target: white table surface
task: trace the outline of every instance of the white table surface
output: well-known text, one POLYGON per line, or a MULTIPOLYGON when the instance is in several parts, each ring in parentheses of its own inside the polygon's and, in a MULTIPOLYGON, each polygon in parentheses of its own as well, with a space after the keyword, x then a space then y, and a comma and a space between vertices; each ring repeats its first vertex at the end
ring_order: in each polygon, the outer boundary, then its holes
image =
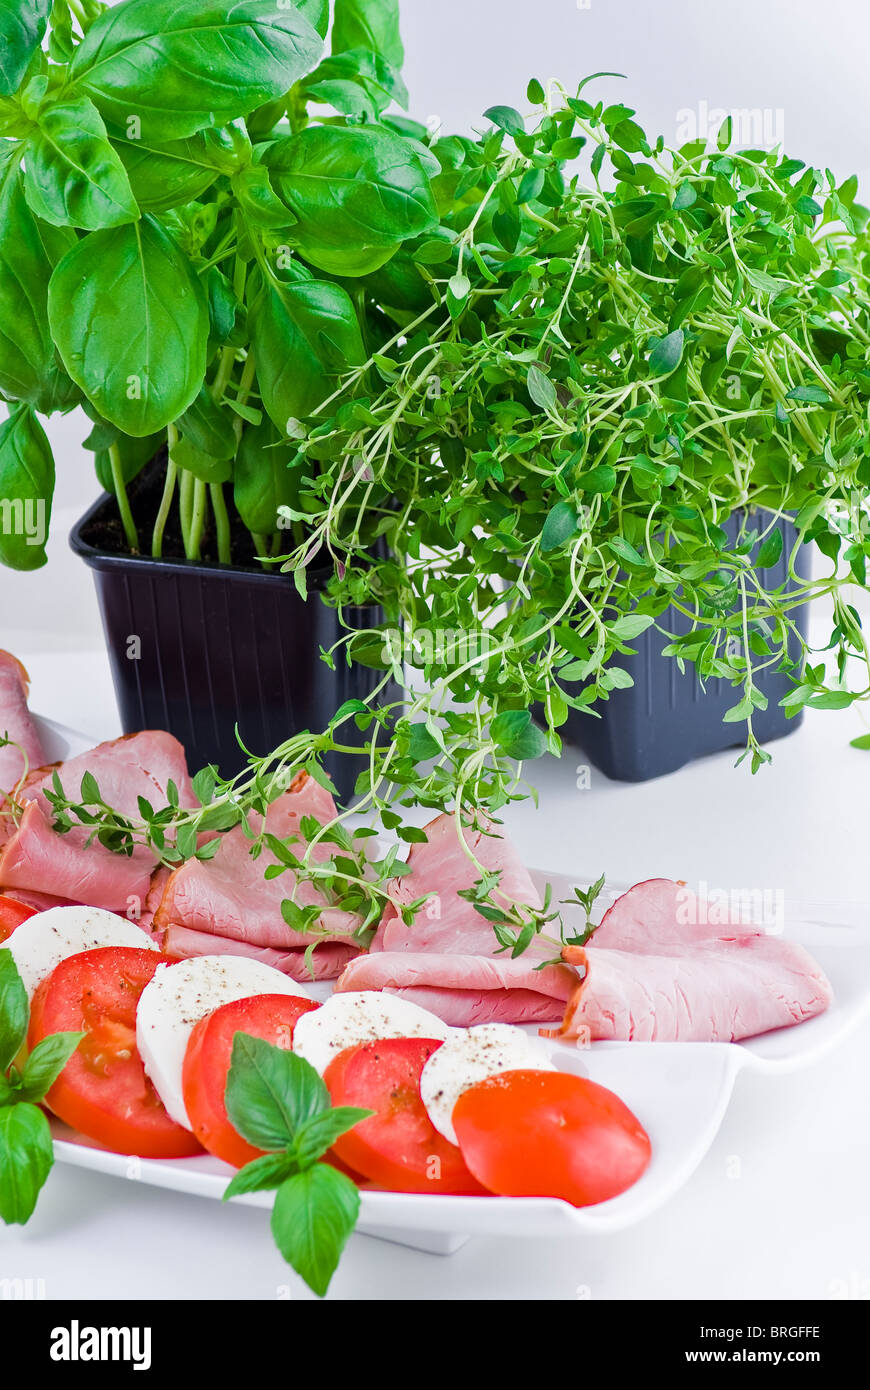
MULTIPOLYGON (((832 1298, 870 1296, 870 1096, 867 1085, 870 1020, 832 1056, 808 1071, 776 1079, 741 1075, 717 1140, 690 1182, 664 1209, 630 1231, 605 1237, 542 1241, 472 1240, 451 1257, 431 1256, 365 1236, 354 1236, 333 1284, 331 1298, 460 1299, 832 1298)), ((774 746, 774 766, 753 777, 727 753, 703 760, 673 776, 636 787, 611 783, 593 770, 590 789, 578 791, 576 769, 583 757, 569 750, 561 764, 535 768, 541 808, 513 807, 506 819, 528 862, 583 876, 606 870, 615 881, 665 874, 716 887, 779 889, 801 898, 869 899, 866 802, 870 757, 849 748, 848 739, 863 730, 856 713, 810 715, 801 731, 774 746)), ((0 1228, 0 1277, 42 1280, 46 1297, 296 1299, 311 1297, 273 1250, 265 1212, 215 1204, 57 1165, 27 1228, 0 1228)), ((119 732, 104 651, 51 652, 43 640, 17 652, 31 671, 33 708, 99 739, 119 732)), ((0 621, 0 645, 6 645, 15 619, 8 611, 0 621)))

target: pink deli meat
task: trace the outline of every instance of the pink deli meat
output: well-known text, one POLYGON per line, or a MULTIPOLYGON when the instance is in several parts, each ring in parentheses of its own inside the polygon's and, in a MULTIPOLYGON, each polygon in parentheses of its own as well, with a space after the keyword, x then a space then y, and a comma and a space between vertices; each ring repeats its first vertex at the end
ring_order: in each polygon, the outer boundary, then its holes
POLYGON ((612 905, 587 948, 566 947, 562 958, 586 972, 573 993, 557 1037, 651 1041, 734 1041, 801 1022, 826 1010, 832 999, 831 985, 811 955, 799 944, 746 925, 712 923, 706 905, 680 884, 659 878, 637 884, 612 905))
POLYGON ((376 952, 358 957, 347 966, 336 985, 336 991, 375 989, 395 994, 428 1009, 452 1026, 467 1027, 481 1023, 498 1022, 534 1024, 560 1020, 578 984, 578 973, 570 964, 549 964, 536 971, 533 961, 519 958, 404 952, 376 952))
MULTIPOLYGON (((440 815, 424 827, 428 842, 412 845, 408 860, 411 874, 394 881, 389 892, 392 902, 383 915, 371 951, 427 951, 464 955, 491 955, 498 946, 490 924, 467 900, 459 896, 459 891, 473 888, 481 873, 462 845, 453 816, 440 815), (432 898, 420 909, 412 926, 404 924, 397 908, 429 893, 432 898)), ((528 872, 509 840, 494 825, 488 825, 488 834, 482 829, 463 828, 465 843, 485 869, 500 872, 498 891, 514 901, 540 907, 540 898, 528 872)))
POLYGON ((42 766, 47 759, 27 704, 29 677, 23 665, 7 651, 0 651, 0 735, 13 741, 0 747, 0 791, 12 791, 28 770, 42 766))
POLYGON ((260 947, 178 925, 171 925, 156 935, 162 950, 169 956, 185 959, 203 955, 240 955, 260 961, 302 983, 335 978, 358 953, 358 947, 351 943, 327 941, 317 945, 310 958, 310 968, 305 959, 305 951, 300 949, 283 951, 267 947, 260 947))
MULTIPOLYGON (((411 926, 403 924, 394 905, 386 911, 371 955, 350 962, 335 987, 340 990, 383 989, 424 1005, 454 1026, 493 1021, 520 1023, 563 1021, 554 1034, 567 1039, 732 1041, 805 1020, 826 1009, 832 996, 828 981, 812 957, 798 944, 742 924, 717 925, 707 907, 680 884, 658 879, 635 886, 612 906, 586 948, 565 947, 560 964, 539 965, 555 948, 540 940, 515 961, 500 952, 490 924, 458 893, 480 875, 460 845, 453 820, 441 816, 427 828, 428 844, 415 846, 408 860, 413 872, 401 879, 390 897, 396 905, 432 892, 411 926)), ((487 868, 502 868, 501 887, 523 902, 537 903, 534 885, 507 840, 474 834, 474 854, 487 868)))
MULTIPOLYGON (((495 954, 499 947, 491 925, 459 891, 473 888, 481 872, 461 844, 454 817, 442 814, 426 826, 427 842, 413 845, 408 860, 412 872, 390 886, 391 905, 385 911, 370 954, 351 962, 338 981, 337 990, 382 989, 412 1000, 457 1027, 486 1022, 542 1023, 560 1020, 579 980, 575 967, 560 963, 537 966, 557 952, 551 944, 536 942, 515 961, 507 953, 495 954), (397 908, 427 894, 431 895, 410 926, 403 922, 397 908)), ((484 821, 482 829, 462 828, 465 842, 484 869, 499 872, 498 890, 512 900, 540 907, 540 899, 530 875, 502 829, 484 821)))
MULTIPOLYGON (((328 904, 312 883, 302 882, 295 897, 299 906, 322 906, 316 933, 299 933, 284 921, 280 902, 291 896, 296 881, 291 868, 271 880, 264 877, 265 868, 277 862, 267 849, 254 859, 250 853, 251 843, 240 826, 224 833, 219 851, 208 861, 190 860, 171 874, 154 917, 155 932, 180 928, 223 939, 227 951, 244 954, 251 948, 285 953, 297 950, 300 962, 306 946, 314 942, 340 941, 344 952, 328 952, 319 944, 314 956, 323 951, 323 963, 333 978, 360 947, 347 939, 360 922, 356 916, 328 904)), ((313 779, 303 774, 267 808, 265 830, 281 839, 296 837, 292 849, 300 858, 306 846, 300 830, 302 817, 312 815, 323 825, 334 818, 337 812, 331 795, 313 779)), ((318 860, 328 858, 333 851, 329 844, 318 845, 313 853, 318 860)), ((283 965, 284 973, 295 973, 283 965)))
POLYGON ((165 805, 168 780, 176 782, 181 807, 195 807, 184 751, 176 739, 161 731, 147 731, 102 744, 54 769, 42 769, 18 795, 24 810, 18 825, 0 852, 0 884, 5 889, 45 895, 139 916, 147 902, 156 856, 146 846, 137 845, 129 856, 108 850, 97 842, 88 843, 90 829, 78 825, 62 835, 52 828, 52 808, 44 793, 56 773, 69 798, 78 798, 83 774, 88 770, 96 779, 102 798, 126 817, 139 818, 138 798, 143 795, 155 808, 165 805))

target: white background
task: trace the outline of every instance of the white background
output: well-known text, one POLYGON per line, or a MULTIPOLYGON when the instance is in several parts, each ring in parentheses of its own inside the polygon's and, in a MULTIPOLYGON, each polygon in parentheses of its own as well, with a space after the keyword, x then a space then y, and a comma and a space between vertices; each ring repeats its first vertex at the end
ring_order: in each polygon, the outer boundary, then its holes
MULTIPOLYGON (((870 1108, 866 1083, 869 1025, 835 1056, 807 1074, 776 1080, 742 1076, 717 1143, 682 1194, 636 1230, 592 1242, 473 1242, 447 1260, 364 1238, 355 1238, 333 1288, 338 1297, 470 1298, 681 1297, 721 1298, 870 1295, 870 1108)), ((868 9, 856 0, 735 0, 716 6, 696 0, 594 0, 588 10, 566 0, 406 0, 403 17, 413 114, 440 117, 445 129, 470 129, 496 101, 523 106, 527 77, 559 77, 568 85, 599 68, 625 72, 629 81, 607 80, 601 93, 635 106, 647 129, 673 139, 681 110, 764 108, 783 122, 788 153, 868 182, 867 96, 868 9)), ((541 773, 541 810, 526 806, 509 813, 509 824, 529 861, 580 875, 606 870, 614 880, 665 874, 715 885, 766 888, 801 897, 867 899, 867 792, 870 755, 851 751, 847 740, 863 728, 857 713, 811 715, 804 729, 776 748, 774 767, 753 779, 725 754, 643 787, 613 785, 594 773, 590 791, 577 790, 573 756, 541 773)), ((28 1229, 0 1231, 0 1276, 44 1279, 47 1296, 276 1298, 305 1296, 270 1246, 265 1216, 75 1172, 56 1170, 28 1229)), ((117 725, 90 576, 66 549, 66 531, 95 493, 90 457, 79 450, 85 423, 74 415, 49 427, 57 448, 58 494, 49 567, 35 575, 0 574, 0 645, 20 654, 32 671, 35 708, 100 738, 113 735, 117 725)))

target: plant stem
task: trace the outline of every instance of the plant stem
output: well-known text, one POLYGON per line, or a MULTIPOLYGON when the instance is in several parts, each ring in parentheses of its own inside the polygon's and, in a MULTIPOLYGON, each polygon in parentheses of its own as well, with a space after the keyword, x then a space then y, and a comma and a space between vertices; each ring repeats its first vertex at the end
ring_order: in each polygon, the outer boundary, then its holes
POLYGON ((199 478, 195 478, 193 485, 192 507, 190 531, 190 547, 187 558, 198 561, 201 557, 201 542, 206 513, 207 497, 207 484, 199 478))
POLYGON ((218 556, 219 561, 224 564, 231 564, 231 539, 230 524, 222 484, 218 483, 209 484, 209 489, 215 518, 218 556))
POLYGON ((113 486, 127 543, 131 551, 138 552, 139 546, 138 535, 130 507, 123 475, 123 469, 118 445, 116 443, 109 446, 109 459, 113 486))
POLYGON ((185 469, 179 469, 179 516, 186 558, 192 558, 190 552, 190 538, 192 515, 193 476, 185 469))
POLYGON ((171 451, 178 437, 177 431, 174 425, 170 424, 167 431, 169 453, 163 492, 152 535, 152 556, 159 559, 162 554, 163 535, 170 510, 175 490, 177 475, 177 466, 171 455, 171 451))

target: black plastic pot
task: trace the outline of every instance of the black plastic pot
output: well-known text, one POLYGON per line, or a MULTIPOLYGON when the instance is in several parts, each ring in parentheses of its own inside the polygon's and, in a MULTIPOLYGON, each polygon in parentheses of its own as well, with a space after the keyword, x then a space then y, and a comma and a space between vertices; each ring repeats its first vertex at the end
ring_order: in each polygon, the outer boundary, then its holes
MULTIPOLYGON (((612 691, 609 700, 595 706, 601 718, 571 710, 561 732, 567 741, 579 747, 592 763, 611 779, 634 782, 645 781, 673 771, 700 756, 745 743, 744 725, 722 723, 723 715, 741 696, 727 680, 709 678, 703 686, 691 662, 682 674, 675 660, 660 653, 668 640, 652 628, 630 643, 638 654, 618 661, 635 678, 633 687, 612 691)), ((803 714, 788 719, 779 702, 793 685, 786 674, 766 669, 755 682, 768 698, 768 709, 753 714, 753 728, 760 743, 775 740, 797 730, 803 714)), ((790 520, 781 520, 784 544, 781 560, 764 574, 770 586, 791 585, 788 574, 788 558, 797 534, 790 520)), ((672 607, 659 620, 671 632, 686 633, 692 622, 672 607)), ((804 545, 799 551, 795 569, 803 577, 809 577, 810 548, 804 545)), ((807 612, 806 604, 792 614, 797 628, 806 636, 807 612)), ((733 542, 740 528, 740 516, 734 515, 724 527, 733 542)), ((798 641, 792 634, 789 654, 798 657, 798 641)))
MULTIPOLYGON (((320 648, 330 649, 343 633, 337 613, 317 598, 318 574, 309 574, 309 601, 301 600, 289 575, 231 566, 114 554, 94 543, 117 512, 115 500, 104 493, 70 532, 71 547, 93 571, 121 722, 125 733, 158 727, 174 734, 184 745, 191 770, 215 763, 224 775, 234 775, 246 762, 235 736, 235 726, 248 749, 264 755, 297 731, 323 729, 343 701, 368 695, 380 677, 374 670, 337 661, 332 672, 320 657, 320 648)), ((328 755, 323 761, 344 800, 349 799, 364 759, 346 755, 328 755)), ((372 606, 347 615, 356 626, 374 627, 384 620, 381 610, 372 606)))

